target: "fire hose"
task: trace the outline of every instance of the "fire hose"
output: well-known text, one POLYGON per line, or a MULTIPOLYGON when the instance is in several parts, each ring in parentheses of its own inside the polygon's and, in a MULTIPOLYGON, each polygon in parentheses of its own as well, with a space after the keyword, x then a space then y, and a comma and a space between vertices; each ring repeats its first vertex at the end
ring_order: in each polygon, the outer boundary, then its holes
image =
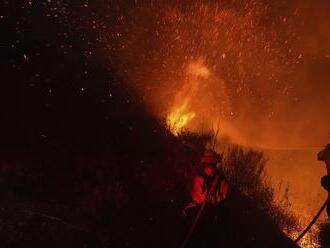
POLYGON ((219 176, 216 176, 213 181, 209 191, 208 191, 206 199, 202 204, 199 209, 195 218, 189 230, 186 235, 184 240, 180 247, 180 248, 184 248, 187 244, 190 239, 191 236, 195 228, 202 213, 205 207, 206 203, 210 196, 216 186, 219 179, 219 176))
POLYGON ((310 229, 315 223, 320 216, 323 211, 326 207, 328 203, 329 199, 328 197, 321 207, 310 223, 306 227, 302 232, 294 241, 294 243, 298 243, 310 229))

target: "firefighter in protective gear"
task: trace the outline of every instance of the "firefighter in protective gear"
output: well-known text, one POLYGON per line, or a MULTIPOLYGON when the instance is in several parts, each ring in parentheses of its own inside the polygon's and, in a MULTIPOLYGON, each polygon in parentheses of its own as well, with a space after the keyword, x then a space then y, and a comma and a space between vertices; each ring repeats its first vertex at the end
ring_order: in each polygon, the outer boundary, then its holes
POLYGON ((194 232, 192 244, 200 244, 201 247, 214 247, 218 246, 222 235, 228 237, 226 226, 228 221, 227 206, 225 205, 228 195, 229 185, 220 171, 220 167, 222 160, 222 156, 211 150, 204 151, 204 153, 198 166, 196 165, 192 188, 190 193, 192 201, 184 209, 184 214, 190 216, 192 220, 198 211, 198 210, 203 203, 206 203, 204 211, 194 232), (213 191, 209 193, 211 186, 216 182, 215 187, 213 185, 213 191), (215 180, 216 176, 218 180, 215 180))
MULTIPOLYGON (((329 192, 330 192, 330 144, 327 144, 325 148, 318 153, 318 160, 325 162, 327 171, 327 175, 323 176, 321 179, 321 184, 323 188, 329 192)), ((330 202, 328 202, 327 209, 327 213, 330 218, 330 202)), ((329 201, 329 197, 328 195, 328 199, 329 201)))
POLYGON ((196 204, 201 204, 206 201, 214 205, 218 205, 227 198, 227 195, 229 186, 228 182, 224 179, 223 175, 219 175, 219 166, 221 162, 221 156, 213 151, 211 150, 207 150, 202 157, 201 162, 198 168, 197 168, 193 183, 193 189, 191 193, 192 200, 196 204), (220 179, 213 192, 209 192, 212 183, 216 175, 220 177, 220 179), (207 199, 207 194, 210 193, 209 199, 207 199))

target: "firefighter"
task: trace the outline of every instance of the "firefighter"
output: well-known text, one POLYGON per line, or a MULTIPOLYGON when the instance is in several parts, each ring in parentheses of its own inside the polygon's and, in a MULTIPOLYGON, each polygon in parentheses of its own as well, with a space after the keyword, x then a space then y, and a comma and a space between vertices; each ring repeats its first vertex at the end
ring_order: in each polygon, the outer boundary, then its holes
POLYGON ((211 150, 207 150, 202 157, 201 162, 196 169, 196 174, 193 181, 193 187, 191 192, 191 196, 193 201, 196 205, 204 203, 206 201, 212 205, 218 205, 227 198, 228 189, 229 185, 220 171, 221 156, 215 152, 211 150), (220 177, 213 192, 209 192, 212 184, 216 176, 220 177), (208 200, 207 198, 207 194, 210 193, 208 200))
MULTIPOLYGON (((327 171, 327 175, 323 176, 321 179, 321 184, 323 188, 329 192, 330 190, 330 144, 327 144, 325 148, 318 153, 318 160, 325 162, 327 171)), ((330 202, 328 202, 327 207, 327 213, 330 218, 330 202)), ((328 195, 328 199, 329 201, 329 197, 328 195)))
POLYGON ((196 166, 195 173, 190 194, 192 202, 187 205, 184 209, 184 214, 190 216, 189 220, 196 218, 196 214, 200 208, 202 204, 206 204, 193 235, 190 243, 195 245, 198 244, 202 247, 207 247, 218 246, 220 241, 224 236, 228 239, 228 235, 226 232, 226 224, 228 215, 226 209, 225 203, 228 195, 229 185, 220 170, 220 166, 223 158, 213 150, 207 150, 202 157, 199 165, 196 166))

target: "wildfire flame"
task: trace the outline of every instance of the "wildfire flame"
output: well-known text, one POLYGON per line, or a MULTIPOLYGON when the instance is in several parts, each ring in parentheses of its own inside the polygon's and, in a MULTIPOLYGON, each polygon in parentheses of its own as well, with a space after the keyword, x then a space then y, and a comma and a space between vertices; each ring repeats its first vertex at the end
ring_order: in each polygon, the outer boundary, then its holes
POLYGON ((188 124, 189 124, 196 115, 194 112, 191 112, 187 111, 188 100, 185 100, 184 103, 168 115, 167 120, 167 124, 173 134, 178 135, 183 129, 188 124))
POLYGON ((204 64, 202 59, 200 59, 195 61, 191 61, 186 67, 186 76, 187 80, 183 84, 182 88, 178 91, 175 97, 173 107, 172 105, 171 110, 167 117, 167 125, 171 131, 174 135, 178 135, 182 130, 188 126, 196 116, 197 112, 193 110, 195 105, 191 101, 196 98, 202 81, 208 79, 210 72, 208 68, 204 64))

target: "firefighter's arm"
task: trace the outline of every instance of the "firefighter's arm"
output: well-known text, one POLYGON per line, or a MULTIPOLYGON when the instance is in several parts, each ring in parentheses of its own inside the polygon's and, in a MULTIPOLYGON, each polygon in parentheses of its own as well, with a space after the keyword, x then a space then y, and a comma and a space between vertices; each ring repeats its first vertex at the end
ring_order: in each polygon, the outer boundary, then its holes
POLYGON ((202 177, 198 176, 197 175, 194 179, 193 185, 193 189, 192 194, 193 201, 199 204, 201 204, 205 202, 206 200, 206 195, 204 191, 203 190, 204 179, 202 177))

